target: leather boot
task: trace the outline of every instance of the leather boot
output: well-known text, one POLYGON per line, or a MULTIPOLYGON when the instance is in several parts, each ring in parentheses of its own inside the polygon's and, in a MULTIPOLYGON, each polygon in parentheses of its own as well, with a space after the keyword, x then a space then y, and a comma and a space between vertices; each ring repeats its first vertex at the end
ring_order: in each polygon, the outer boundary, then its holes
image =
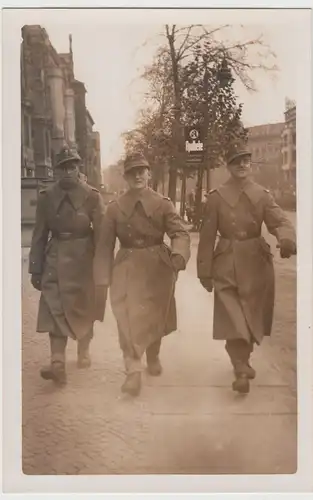
POLYGON ((63 363, 57 361, 53 362, 48 366, 42 368, 40 372, 41 377, 46 380, 52 380, 55 384, 59 386, 63 386, 66 385, 67 381, 65 367, 64 363, 63 363))
POLYGON ((249 393, 250 389, 249 377, 248 377, 246 364, 241 361, 236 361, 238 362, 234 362, 234 370, 236 379, 235 380, 232 384, 232 389, 237 392, 244 394, 245 394, 249 393))
POLYGON ((148 373, 152 376, 160 376, 162 372, 162 366, 160 362, 159 355, 161 344, 161 340, 159 340, 150 345, 146 350, 147 368, 148 373))
POLYGON ((77 367, 80 369, 85 369, 90 367, 91 365, 91 360, 89 352, 89 347, 92 336, 86 335, 87 336, 77 341, 77 367))
POLYGON ((236 376, 236 363, 241 363, 241 370, 243 370, 248 379, 254 379, 256 376, 256 371, 252 367, 249 362, 250 355, 253 349, 253 344, 240 339, 231 340, 226 342, 225 348, 229 356, 234 369, 235 374, 236 376))
POLYGON ((50 341, 51 357, 51 361, 50 365, 41 369, 40 372, 41 377, 46 380, 52 380, 56 385, 60 386, 64 386, 67 382, 66 372, 65 365, 65 351, 67 343, 67 337, 56 336, 49 334, 50 341))
POLYGON ((127 375, 124 383, 121 388, 121 391, 130 395, 134 397, 139 395, 141 390, 141 373, 139 372, 134 372, 127 375))

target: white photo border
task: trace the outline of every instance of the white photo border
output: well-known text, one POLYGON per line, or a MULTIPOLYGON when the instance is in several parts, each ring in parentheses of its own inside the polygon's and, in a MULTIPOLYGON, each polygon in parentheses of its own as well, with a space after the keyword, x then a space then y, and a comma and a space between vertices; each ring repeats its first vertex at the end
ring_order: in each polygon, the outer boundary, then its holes
MULTIPOLYGON (((256 7, 288 8, 298 7, 292 14, 294 22, 299 18, 303 24, 302 48, 297 75, 297 198, 298 275, 297 317, 298 372, 298 472, 292 475, 247 476, 169 476, 27 476, 22 473, 21 460, 21 269, 20 130, 20 31, 26 10, 24 2, 9 2, 10 7, 24 7, 24 9, 2 11, 2 200, 2 239, 3 243, 2 276, 2 326, 3 393, 2 402, 3 430, 3 480, 2 489, 5 494, 11 493, 22 494, 24 498, 32 493, 80 493, 89 498, 92 493, 183 493, 187 494, 206 493, 239 493, 237 498, 242 498, 242 493, 274 493, 313 492, 313 399, 312 280, 313 230, 312 215, 313 211, 312 194, 313 179, 312 168, 312 72, 311 50, 312 44, 310 2, 300 2, 296 5, 286 1, 266 2, 222 2, 210 2, 210 7, 254 7, 248 11, 239 11, 241 24, 247 16, 260 22, 260 11, 255 11, 256 7)), ((150 15, 147 10, 115 10, 108 15, 118 16, 120 22, 130 23, 133 18, 137 23, 145 16, 151 16, 151 23, 156 24, 166 13, 167 19, 181 20, 184 15, 188 15, 188 22, 199 16, 204 24, 203 12, 196 10, 154 10, 150 15)), ((66 0, 57 4, 70 9, 77 7, 91 7, 87 2, 66 0)), ((32 10, 33 19, 44 19, 51 11, 32 10)), ((27 7, 49 7, 49 1, 28 2, 27 7)), ((78 16, 88 17, 96 14, 95 10, 76 10, 78 16)), ((92 7, 105 7, 104 1, 93 1, 92 7)), ((176 7, 186 6, 192 2, 171 2, 176 7)), ((220 9, 210 12, 210 22, 214 12, 224 15, 228 12, 220 9)), ((193 2, 193 7, 203 6, 208 7, 208 2, 193 2)), ((137 6, 147 6, 148 1, 136 2, 137 6)), ((63 10, 63 23, 68 11, 63 10)), ((160 1, 157 6, 162 7, 166 3, 160 1)), ((238 16, 238 10, 233 10, 234 17, 238 16)), ((2 7, 9 6, 2 2, 2 7)))

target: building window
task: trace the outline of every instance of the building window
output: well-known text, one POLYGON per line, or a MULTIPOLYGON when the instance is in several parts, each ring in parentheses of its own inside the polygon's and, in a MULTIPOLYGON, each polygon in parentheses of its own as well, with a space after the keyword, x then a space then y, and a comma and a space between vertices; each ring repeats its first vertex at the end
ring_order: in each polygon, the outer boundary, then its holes
POLYGON ((296 150, 293 150, 292 155, 292 160, 295 164, 296 160, 296 150))
POLYGON ((292 139, 293 145, 296 145, 296 133, 295 131, 292 135, 292 139))
POLYGON ((34 170, 30 168, 26 168, 26 177, 34 177, 34 170))
POLYGON ((288 156, 287 152, 284 152, 283 155, 283 164, 286 165, 287 165, 288 161, 288 156))

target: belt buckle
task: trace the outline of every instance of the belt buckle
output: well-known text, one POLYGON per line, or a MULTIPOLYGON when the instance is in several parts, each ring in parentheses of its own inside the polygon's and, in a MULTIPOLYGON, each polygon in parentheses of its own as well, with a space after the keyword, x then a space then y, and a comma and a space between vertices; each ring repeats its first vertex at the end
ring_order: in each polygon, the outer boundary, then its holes
POLYGON ((142 247, 144 244, 144 239, 137 239, 134 241, 135 245, 136 245, 140 247, 142 247))
POLYGON ((247 233, 245 232, 241 232, 237 233, 237 238, 241 241, 245 240, 247 237, 247 233))

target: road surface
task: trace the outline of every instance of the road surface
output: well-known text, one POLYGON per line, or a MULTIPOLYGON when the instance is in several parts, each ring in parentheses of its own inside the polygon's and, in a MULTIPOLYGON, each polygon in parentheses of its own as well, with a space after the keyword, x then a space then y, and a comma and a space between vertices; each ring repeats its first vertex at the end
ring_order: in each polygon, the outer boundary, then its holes
POLYGON ((199 284, 195 272, 195 260, 197 235, 193 235, 192 258, 186 271, 180 275, 177 288, 179 330, 164 340, 161 354, 164 373, 160 378, 152 378, 145 374, 142 395, 134 400, 120 394, 120 387, 124 378, 122 359, 118 345, 116 325, 109 307, 104 323, 96 325, 96 334, 91 349, 93 364, 89 371, 76 370, 76 344, 70 340, 67 356, 68 366, 68 386, 60 390, 39 377, 40 367, 49 361, 48 335, 35 332, 36 316, 39 293, 31 288, 27 272, 27 249, 23 249, 23 469, 24 474, 287 474, 296 472, 297 405, 295 387, 295 338, 296 334, 295 317, 295 258, 285 262, 277 260, 277 303, 273 338, 266 340, 253 356, 253 365, 257 371, 257 378, 251 385, 249 396, 237 396, 231 389, 233 374, 222 342, 213 341, 211 333, 213 298, 199 284))

